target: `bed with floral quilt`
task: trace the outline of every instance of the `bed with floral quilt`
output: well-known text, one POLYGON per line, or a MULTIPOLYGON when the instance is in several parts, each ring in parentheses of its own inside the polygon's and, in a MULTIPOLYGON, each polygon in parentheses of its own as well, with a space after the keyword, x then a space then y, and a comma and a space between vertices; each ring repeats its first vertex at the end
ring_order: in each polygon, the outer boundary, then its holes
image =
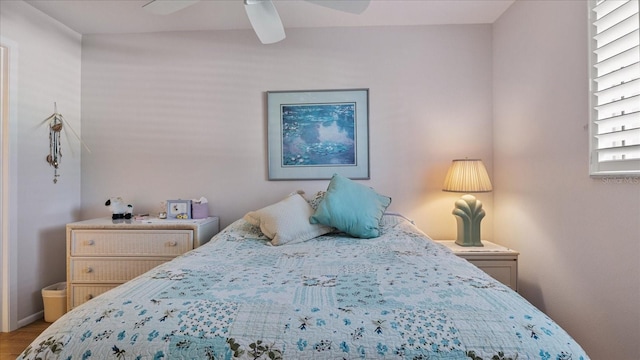
POLYGON ((75 309, 54 323, 22 354, 21 358, 98 359, 235 359, 531 359, 587 359, 584 351, 565 331, 516 293, 430 239, 402 217, 385 215, 380 228, 382 235, 372 239, 353 238, 340 233, 330 233, 304 242, 272 247, 259 228, 241 219, 230 225, 208 244, 157 268, 75 309))
POLYGON ((77 307, 56 321, 23 352, 19 359, 404 359, 589 359, 582 348, 557 324, 515 292, 427 236, 404 217, 385 213, 391 199, 352 181, 334 176, 326 192, 319 192, 314 199, 306 199, 300 194, 292 194, 278 203, 250 212, 224 229, 208 243, 146 273, 77 307))

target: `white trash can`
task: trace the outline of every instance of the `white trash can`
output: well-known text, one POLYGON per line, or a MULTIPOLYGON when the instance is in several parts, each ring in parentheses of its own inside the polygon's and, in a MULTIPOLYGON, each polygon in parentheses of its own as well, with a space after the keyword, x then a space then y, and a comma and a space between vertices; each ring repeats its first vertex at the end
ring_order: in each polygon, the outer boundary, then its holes
POLYGON ((66 313, 67 287, 66 282, 60 282, 44 288, 43 287, 42 292, 44 307, 44 318, 45 322, 53 322, 66 313))

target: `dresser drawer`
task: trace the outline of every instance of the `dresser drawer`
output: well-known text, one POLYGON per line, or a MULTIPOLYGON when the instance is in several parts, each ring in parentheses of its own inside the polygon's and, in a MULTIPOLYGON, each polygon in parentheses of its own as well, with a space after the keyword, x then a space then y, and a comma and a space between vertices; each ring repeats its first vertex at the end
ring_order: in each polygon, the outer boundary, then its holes
POLYGON ((70 256, 152 256, 156 255, 163 256, 176 256, 185 253, 193 248, 193 230, 170 230, 156 231, 134 230, 111 230, 107 231, 95 230, 73 230, 71 234, 70 251, 70 256))
POLYGON ((492 277, 511 288, 512 290, 517 291, 517 264, 515 260, 467 260, 492 277))
POLYGON ((484 240, 482 241, 483 247, 466 247, 456 244, 454 240, 442 240, 437 243, 439 243, 445 246, 458 256, 465 259, 476 266, 495 279, 508 286, 516 292, 518 288, 518 260, 519 252, 497 244, 484 240))
POLYGON ((123 283, 159 265, 172 259, 172 258, 93 258, 90 257, 84 258, 74 257, 69 259, 69 274, 72 282, 111 283, 123 283))
POLYGON ((69 294, 69 298, 72 303, 67 305, 69 309, 80 305, 87 301, 92 299, 101 294, 118 286, 118 284, 108 285, 77 285, 73 284, 68 288, 69 294))

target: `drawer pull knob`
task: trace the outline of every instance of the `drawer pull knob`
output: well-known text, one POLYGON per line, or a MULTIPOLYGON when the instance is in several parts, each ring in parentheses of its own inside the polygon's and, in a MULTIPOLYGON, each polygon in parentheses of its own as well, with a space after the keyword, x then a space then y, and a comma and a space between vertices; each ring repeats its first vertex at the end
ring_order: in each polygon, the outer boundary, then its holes
POLYGON ((92 294, 88 294, 86 297, 86 300, 90 300, 93 299, 94 296, 92 294))
POLYGON ((170 241, 169 244, 169 246, 173 247, 177 246, 177 242, 175 241, 170 241))
POLYGON ((90 267, 86 267, 85 270, 86 273, 92 273, 93 271, 94 270, 90 267))
POLYGON ((93 240, 88 240, 87 243, 90 247, 91 246, 95 245, 95 241, 93 240))

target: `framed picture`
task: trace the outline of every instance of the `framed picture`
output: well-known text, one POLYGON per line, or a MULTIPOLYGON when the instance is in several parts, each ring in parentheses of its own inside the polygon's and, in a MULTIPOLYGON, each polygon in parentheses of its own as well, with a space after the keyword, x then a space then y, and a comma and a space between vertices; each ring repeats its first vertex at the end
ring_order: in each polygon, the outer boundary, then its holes
POLYGON ((336 173, 352 179, 369 179, 368 109, 368 89, 348 89, 343 90, 275 91, 267 92, 268 118, 268 166, 269 180, 304 180, 329 179, 336 173))
POLYGON ((191 200, 167 200, 167 219, 191 219, 191 200))

